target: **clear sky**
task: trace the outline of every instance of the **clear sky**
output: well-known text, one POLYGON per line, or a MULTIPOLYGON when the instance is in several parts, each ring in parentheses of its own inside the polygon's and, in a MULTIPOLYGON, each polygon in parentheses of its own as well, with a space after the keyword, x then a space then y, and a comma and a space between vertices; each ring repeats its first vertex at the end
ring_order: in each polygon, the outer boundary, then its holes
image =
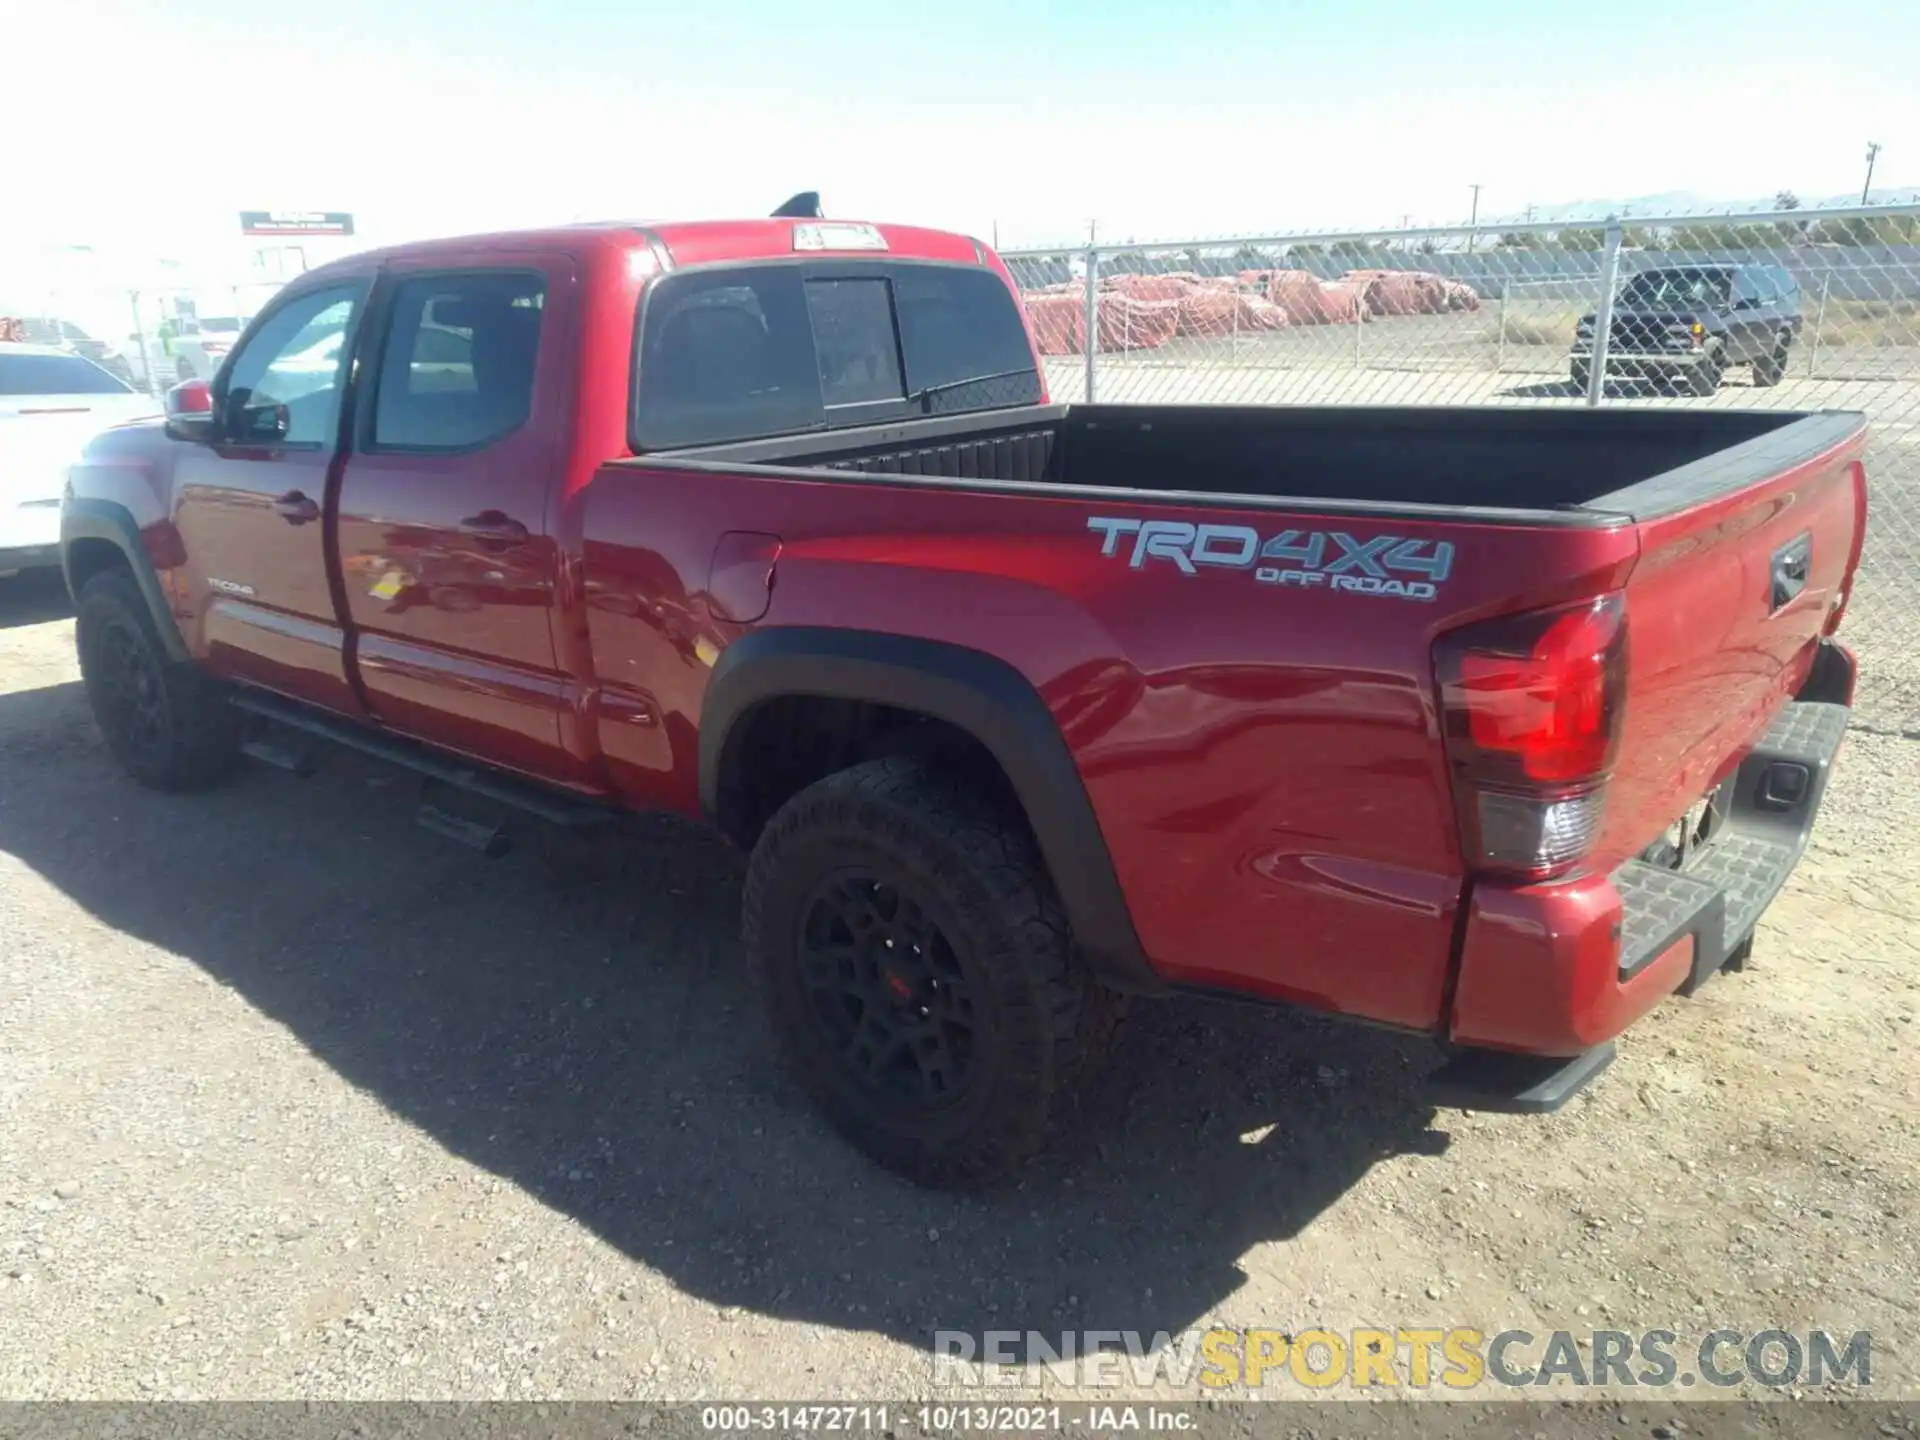
POLYGON ((1811 197, 1858 188, 1867 140, 1884 143, 1877 183, 1920 180, 1920 0, 1351 0, 1344 4, 1242 0, 1184 8, 1131 0, 947 0, 690 0, 664 8, 651 0, 71 0, 36 6, 13 0, 0 109, 10 238, 170 247, 236 231, 239 208, 347 209, 371 240, 582 218, 761 214, 797 189, 821 189, 831 213, 955 226, 1014 245, 1083 234, 1090 218, 1115 239, 1463 220, 1476 181, 1484 214, 1516 213, 1522 206, 1687 190, 1707 199, 1749 199, 1787 186, 1811 197))

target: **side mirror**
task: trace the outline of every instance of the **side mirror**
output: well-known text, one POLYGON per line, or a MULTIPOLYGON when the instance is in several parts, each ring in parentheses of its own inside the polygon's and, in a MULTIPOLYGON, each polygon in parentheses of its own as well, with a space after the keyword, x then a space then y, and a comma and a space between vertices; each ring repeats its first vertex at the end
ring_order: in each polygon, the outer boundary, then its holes
POLYGON ((193 443, 212 443, 217 433, 210 387, 204 380, 190 379, 169 389, 164 396, 165 432, 172 438, 193 443))

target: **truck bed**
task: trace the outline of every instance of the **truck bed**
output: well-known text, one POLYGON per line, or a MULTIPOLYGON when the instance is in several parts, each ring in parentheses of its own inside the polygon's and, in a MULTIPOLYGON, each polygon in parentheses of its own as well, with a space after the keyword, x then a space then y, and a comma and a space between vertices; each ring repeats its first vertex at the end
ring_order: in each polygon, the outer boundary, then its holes
POLYGON ((635 463, 843 472, 1020 486, 1252 506, 1309 503, 1317 509, 1405 511, 1409 507, 1508 519, 1523 515, 1577 525, 1652 518, 1763 477, 1832 446, 1859 423, 1851 414, 1662 409, 1057 405, 657 453, 635 463))
MULTIPOLYGON (((1465 626, 1619 593, 1630 626, 1619 751, 1586 865, 1600 887, 1732 772, 1801 685, 1843 605, 1864 513, 1860 417, 1687 409, 1230 408, 1093 405, 1005 410, 634 456, 605 464, 588 489, 582 521, 589 638, 610 714, 701 713, 699 651, 665 697, 623 679, 661 671, 655 617, 705 616, 712 656, 747 630, 883 634, 994 654, 1031 687, 1068 743, 1145 954, 1171 983, 1249 992, 1422 1029, 1440 1024, 1460 907, 1510 892, 1469 879, 1436 706, 1435 644, 1465 626), (1402 560, 1370 574, 1288 584, 1295 569, 1355 570, 1392 548, 1402 560), (688 577, 665 610, 654 596, 666 572, 688 577), (1281 562, 1263 570, 1244 554, 1250 538, 1281 562), (1785 603, 1770 584, 1798 554, 1785 603), (1377 960, 1349 969, 1336 958, 1357 947, 1377 960)), ((612 773, 638 791, 677 765, 658 726, 603 726, 612 773)), ((1584 1041, 1533 1035, 1528 1048, 1564 1054, 1584 1041)))

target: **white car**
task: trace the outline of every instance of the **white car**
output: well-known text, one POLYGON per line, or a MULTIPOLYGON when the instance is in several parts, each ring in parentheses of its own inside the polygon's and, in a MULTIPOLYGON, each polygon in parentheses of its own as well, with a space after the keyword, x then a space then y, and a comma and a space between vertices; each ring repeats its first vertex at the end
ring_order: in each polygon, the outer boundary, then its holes
POLYGON ((95 433, 117 422, 157 414, 156 402, 92 362, 65 349, 44 345, 0 343, 0 578, 24 569, 59 564, 60 510, 68 466, 95 433))

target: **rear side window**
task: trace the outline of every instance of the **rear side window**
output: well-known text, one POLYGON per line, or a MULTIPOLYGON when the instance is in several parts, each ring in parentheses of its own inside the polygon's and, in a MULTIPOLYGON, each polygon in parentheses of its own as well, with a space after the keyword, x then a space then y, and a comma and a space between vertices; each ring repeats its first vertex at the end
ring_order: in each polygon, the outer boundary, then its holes
POLYGON ((492 443, 520 428, 530 415, 544 304, 544 279, 536 273, 477 272, 408 279, 397 286, 387 320, 374 405, 372 444, 375 448, 413 450, 464 450, 492 443))
POLYGON ((861 261, 761 265, 670 276, 656 283, 647 300, 638 349, 633 442, 639 450, 673 448, 1038 401, 1039 383, 1021 315, 1006 285, 993 272, 956 267, 861 261))

